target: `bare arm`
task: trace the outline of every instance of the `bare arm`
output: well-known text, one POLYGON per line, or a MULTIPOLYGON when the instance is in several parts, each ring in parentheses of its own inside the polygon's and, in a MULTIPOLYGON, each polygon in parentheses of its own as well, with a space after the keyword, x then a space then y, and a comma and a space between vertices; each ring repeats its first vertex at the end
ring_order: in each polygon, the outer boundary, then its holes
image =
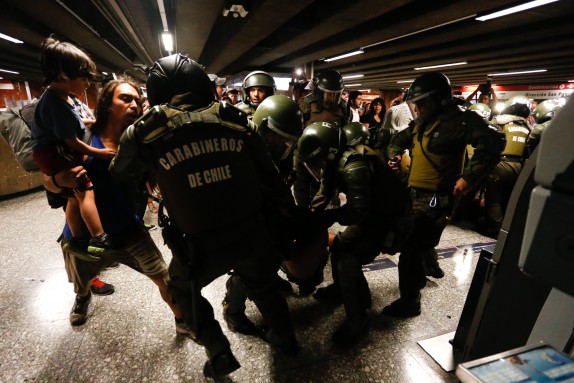
POLYGON ((467 102, 471 101, 478 92, 480 88, 481 87, 477 87, 465 100, 467 102))
POLYGON ((64 139, 65 143, 71 148, 76 151, 83 154, 90 155, 98 158, 105 159, 109 159, 113 158, 116 153, 116 150, 106 148, 102 149, 98 149, 90 146, 85 143, 77 138, 68 138, 64 139))
POLYGON ((43 174, 43 183, 46 188, 50 191, 56 193, 62 192, 63 188, 71 188, 69 189, 77 188, 86 183, 87 171, 81 166, 77 166, 70 169, 63 170, 59 172, 51 177, 47 175, 43 174))

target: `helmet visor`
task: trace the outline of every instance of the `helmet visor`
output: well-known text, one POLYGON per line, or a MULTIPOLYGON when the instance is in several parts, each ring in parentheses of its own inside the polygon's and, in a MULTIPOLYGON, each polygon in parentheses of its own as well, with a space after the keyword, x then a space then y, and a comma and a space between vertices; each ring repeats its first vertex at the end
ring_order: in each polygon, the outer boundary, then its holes
POLYGON ((260 124, 259 133, 264 141, 268 151, 273 161, 276 162, 284 160, 288 157, 297 143, 297 137, 289 135, 274 127, 272 121, 270 119, 266 119, 260 124))
POLYGON ((338 105, 341 93, 342 92, 340 92, 323 91, 323 104, 325 108, 330 109, 335 106, 338 105))

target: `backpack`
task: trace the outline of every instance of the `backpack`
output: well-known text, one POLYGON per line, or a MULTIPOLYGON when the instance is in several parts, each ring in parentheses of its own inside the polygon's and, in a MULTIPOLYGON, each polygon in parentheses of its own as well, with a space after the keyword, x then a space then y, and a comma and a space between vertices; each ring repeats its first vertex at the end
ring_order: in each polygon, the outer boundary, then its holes
POLYGON ((0 115, 0 133, 4 139, 8 142, 13 151, 15 158, 24 170, 28 172, 34 172, 39 171, 38 166, 32 157, 32 150, 31 127, 33 123, 35 108, 38 100, 36 99, 20 109, 14 108, 9 108, 0 115))

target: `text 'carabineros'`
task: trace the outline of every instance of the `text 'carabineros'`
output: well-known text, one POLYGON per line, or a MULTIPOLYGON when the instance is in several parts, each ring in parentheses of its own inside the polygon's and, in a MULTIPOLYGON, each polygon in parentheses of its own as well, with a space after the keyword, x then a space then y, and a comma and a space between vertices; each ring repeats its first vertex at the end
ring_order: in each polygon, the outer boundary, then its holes
POLYGON ((227 138, 211 138, 184 144, 165 153, 166 154, 158 159, 159 163, 164 169, 169 170, 174 166, 181 162, 191 158, 206 154, 220 152, 240 152, 243 148, 243 139, 227 138))

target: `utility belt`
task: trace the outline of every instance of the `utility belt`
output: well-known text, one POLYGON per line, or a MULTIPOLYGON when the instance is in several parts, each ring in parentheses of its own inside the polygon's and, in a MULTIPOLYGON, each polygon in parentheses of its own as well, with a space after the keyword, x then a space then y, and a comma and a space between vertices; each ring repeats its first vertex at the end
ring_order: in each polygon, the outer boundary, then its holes
POLYGON ((439 207, 443 207, 445 208, 449 206, 451 202, 453 197, 452 192, 440 191, 434 191, 425 189, 410 187, 409 190, 412 201, 419 200, 428 200, 428 205, 430 208, 439 207))
POLYGON ((501 161, 510 162, 521 162, 523 161, 523 157, 519 155, 505 155, 501 156, 501 161))

